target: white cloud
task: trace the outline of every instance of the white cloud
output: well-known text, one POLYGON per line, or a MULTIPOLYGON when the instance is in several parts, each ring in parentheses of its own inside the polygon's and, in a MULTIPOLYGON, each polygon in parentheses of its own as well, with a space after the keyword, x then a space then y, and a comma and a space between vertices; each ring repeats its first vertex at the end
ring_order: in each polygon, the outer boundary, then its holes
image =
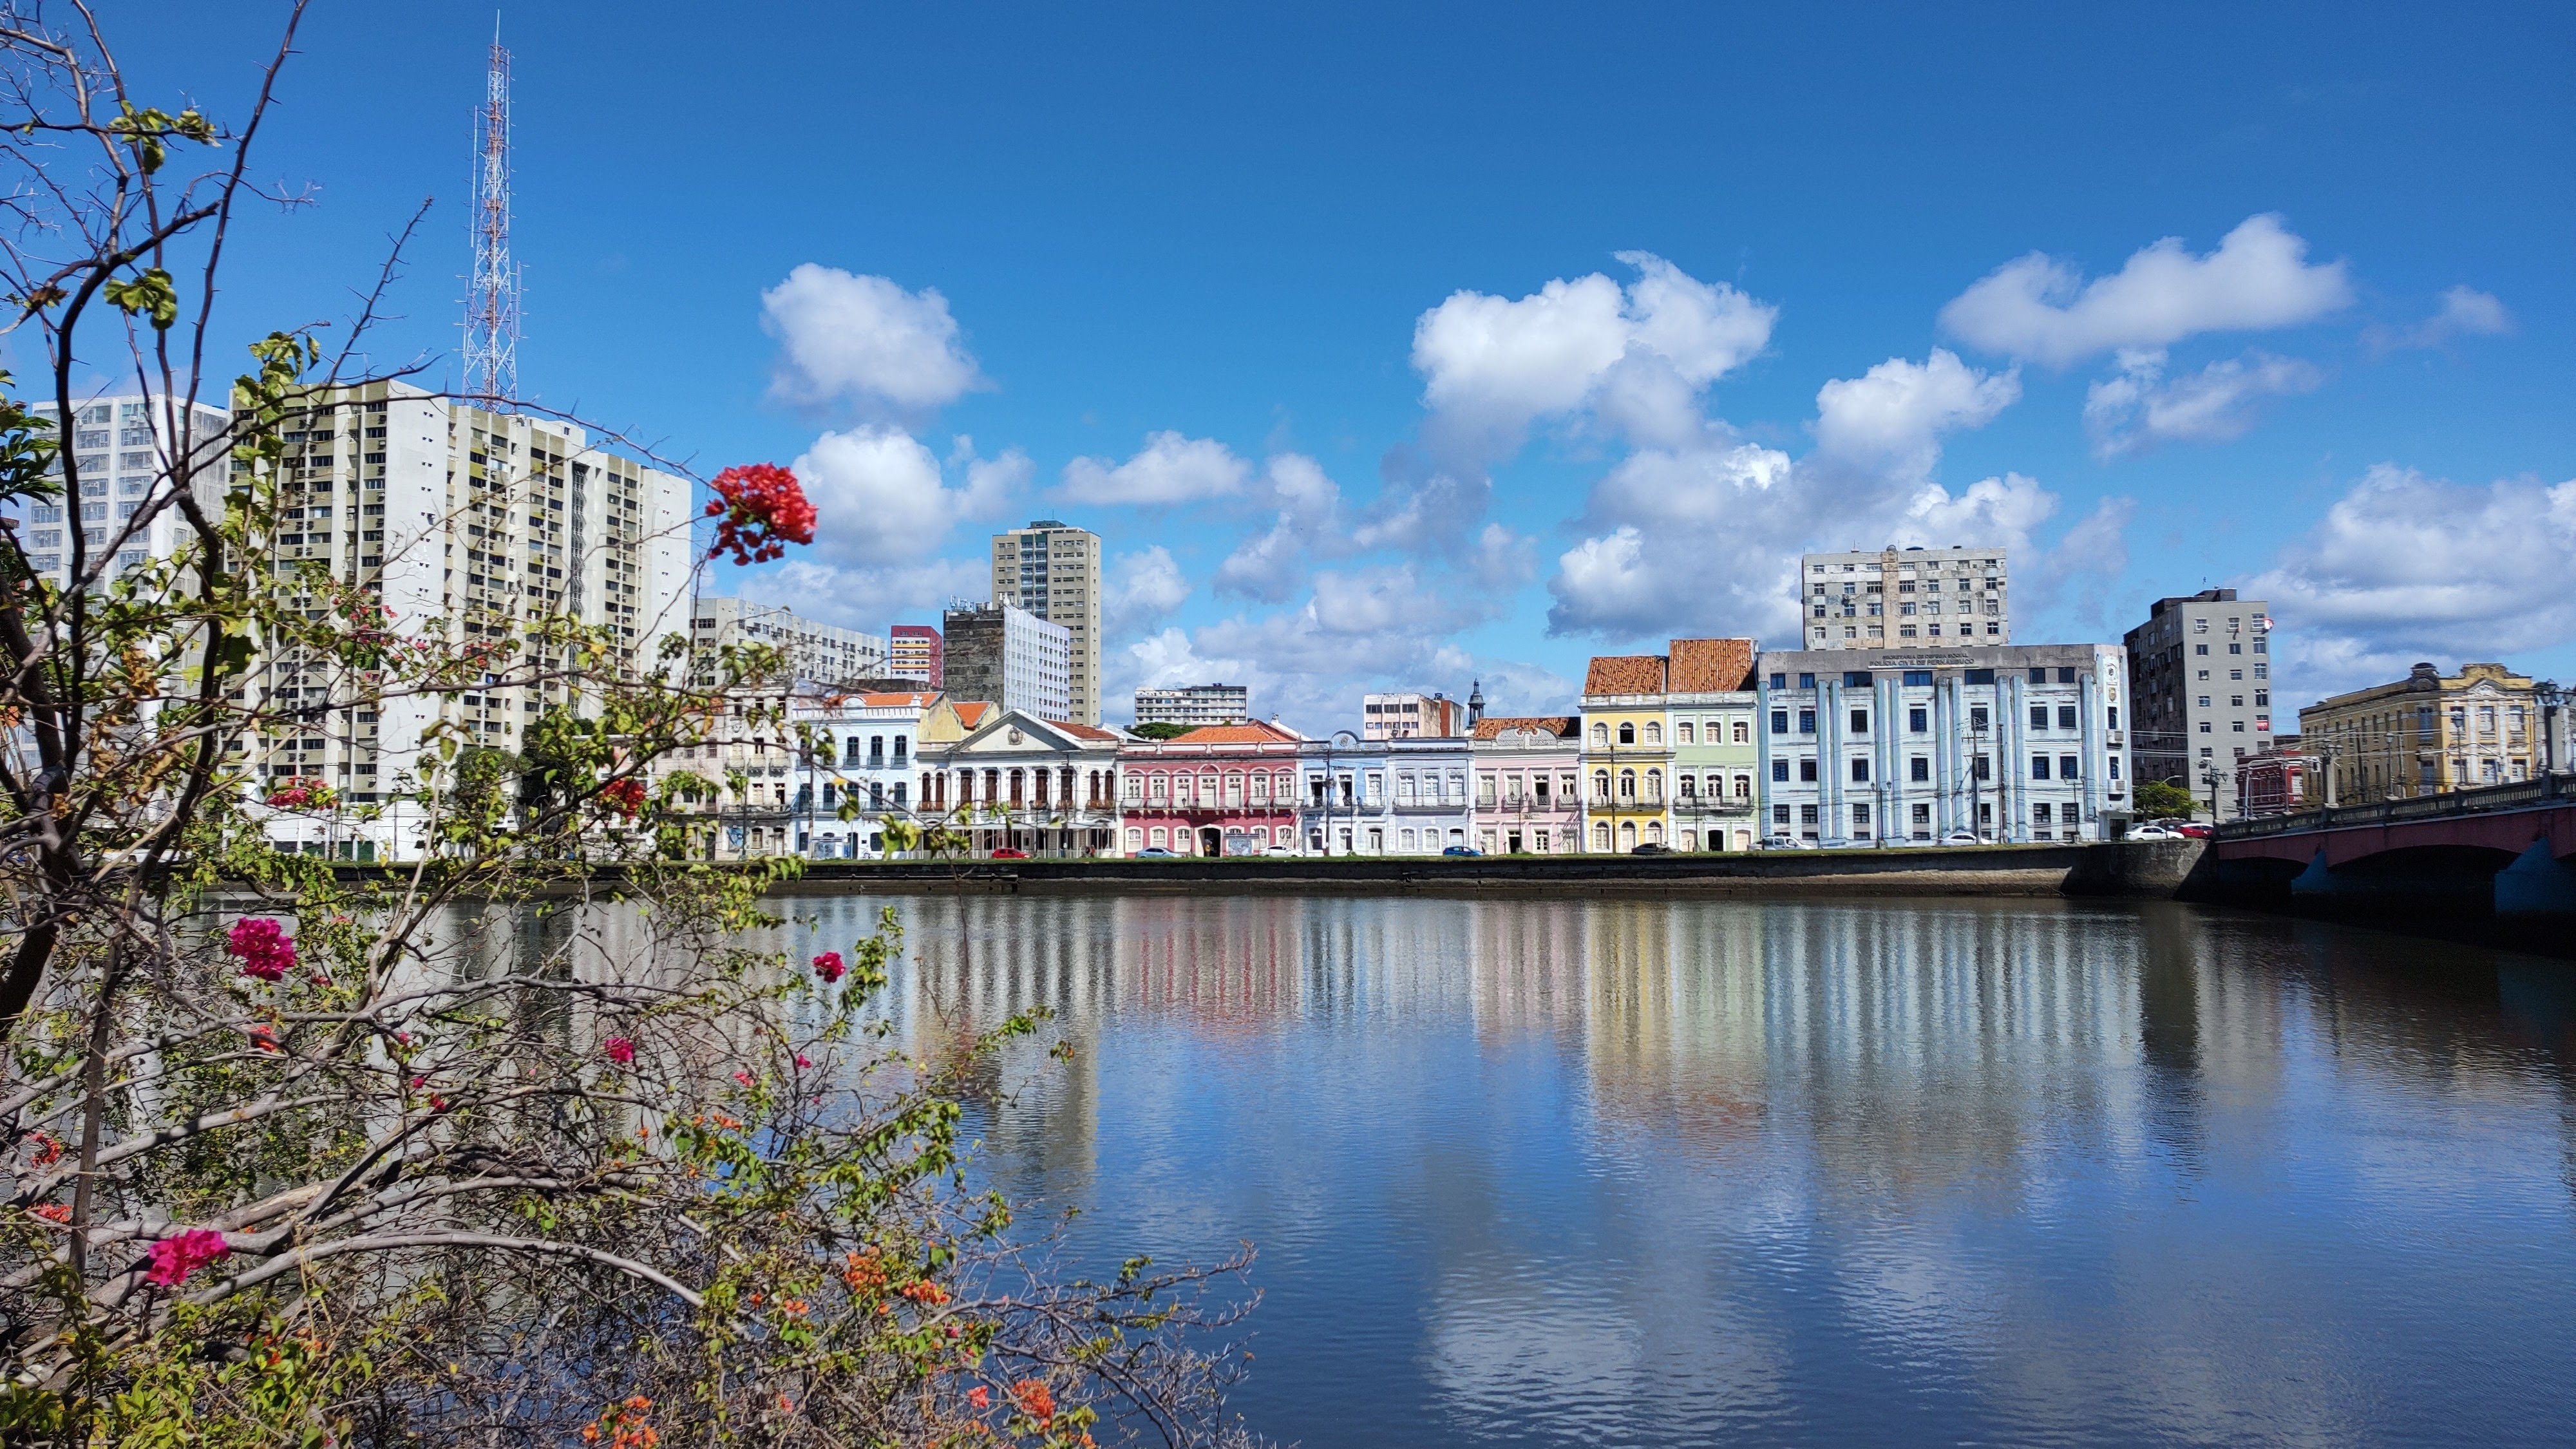
POLYGON ((2349 305, 2352 295, 2344 263, 2305 264, 2306 243, 2272 215, 2257 215, 2235 227, 2208 256, 2193 256, 2179 237, 2164 238, 2133 254, 2118 273, 2085 283, 2077 268, 2037 252, 2007 263, 1942 308, 1940 324, 1954 335, 1984 350, 2059 367, 2118 348, 2160 348, 2202 332, 2271 329, 2311 322, 2349 305))
POLYGON ((934 288, 911 293, 887 278, 804 263, 762 295, 764 329, 781 342, 781 353, 772 384, 773 395, 796 404, 846 403, 867 417, 918 419, 986 384, 973 357, 965 350, 945 298, 934 288))
POLYGON ((1186 601, 1192 589, 1169 551, 1159 544, 1121 556, 1112 562, 1104 582, 1103 614, 1105 639, 1112 642, 1131 637, 1159 622, 1186 601))
POLYGON ((2374 352, 2383 353, 2397 349, 2438 347, 2460 337, 2502 335, 2515 330, 2512 316, 2496 296, 2463 285, 2452 287, 2441 294, 2441 306, 2433 316, 2411 328, 2395 329, 2377 325, 2365 330, 2365 340, 2374 352))
POLYGON ((1217 591, 1273 603, 1289 598, 1303 582, 1306 560, 1315 553, 1344 551, 1349 544, 1341 515, 1341 490, 1314 459, 1301 454, 1283 453, 1266 460, 1261 486, 1277 510, 1272 526, 1245 539, 1220 565, 1213 580, 1217 591))
POLYGON ((2123 351, 2120 375, 2090 385, 2083 415, 2099 458, 2140 451, 2164 441, 2218 442, 2238 438, 2252 427, 2260 399, 2314 392, 2326 380, 2322 370, 2304 361, 2249 350, 2242 358, 2217 361, 2194 373, 2167 381, 2163 376, 2167 355, 2160 349, 2123 351))
POLYGON ((2570 588, 2571 558, 2576 558, 2576 480, 2549 487, 2530 479, 2501 481, 2483 488, 2430 479, 2413 470, 2382 463, 2367 472, 2306 536, 2284 550, 2274 568, 2240 586, 2248 596, 2268 599, 2282 628, 2274 646, 2306 670, 2295 685, 2302 699, 2395 677, 2416 660, 2496 659, 2576 641, 2576 588, 2570 588))
MULTIPOLYGON (((1601 273, 1547 282, 1537 293, 1514 299, 1461 290, 1417 319, 1412 362, 1425 379, 1426 439, 1442 467, 1471 471, 1516 450, 1529 424, 1581 408, 1625 358, 1633 360, 1623 415, 1634 417, 1636 396, 1653 390, 1684 399, 1756 355, 1767 345, 1776 310, 1723 283, 1702 283, 1650 252, 1628 251, 1617 257, 1641 273, 1626 289, 1601 273)), ((1649 415, 1669 421, 1669 405, 1649 415)))
POLYGON ((826 431, 791 465, 817 511, 815 553, 825 561, 875 566, 916 558, 938 545, 959 521, 998 513, 1027 482, 1032 471, 1029 459, 1015 449, 989 460, 974 456, 971 439, 959 437, 946 469, 916 438, 892 427, 866 426, 844 432, 826 431), (957 487, 946 482, 950 471, 961 476, 957 487))
POLYGON ((741 597, 789 607, 801 615, 835 625, 881 634, 898 618, 927 616, 935 625, 939 610, 952 598, 981 599, 990 592, 989 564, 982 560, 934 559, 881 566, 841 566, 805 559, 793 559, 770 568, 744 573, 736 586, 741 597))
POLYGON ((1175 430, 1152 433, 1141 451, 1121 464, 1082 456, 1065 466, 1061 493, 1068 501, 1095 506, 1167 506, 1201 502, 1241 494, 1250 473, 1249 465, 1221 444, 1209 439, 1189 439, 1175 430))
POLYGON ((1882 467, 1900 476, 1926 475, 1938 457, 1938 437, 1945 432, 1981 427, 2021 396, 2017 370, 1990 376, 1971 368, 1949 351, 1935 348, 1923 364, 1896 357, 1873 367, 1861 378, 1828 381, 1817 393, 1818 415, 1813 428, 1821 450, 1833 459, 1882 467))

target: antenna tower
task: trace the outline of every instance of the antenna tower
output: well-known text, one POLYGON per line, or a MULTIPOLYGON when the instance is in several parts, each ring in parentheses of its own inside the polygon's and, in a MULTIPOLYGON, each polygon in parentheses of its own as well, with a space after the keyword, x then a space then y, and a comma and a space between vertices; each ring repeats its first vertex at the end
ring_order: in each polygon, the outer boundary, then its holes
POLYGON ((510 253, 510 173, 509 168, 510 54, 500 43, 497 15, 485 99, 477 117, 477 140, 470 221, 473 256, 464 338, 465 390, 470 397, 504 400, 516 394, 516 352, 520 329, 519 275, 510 253))

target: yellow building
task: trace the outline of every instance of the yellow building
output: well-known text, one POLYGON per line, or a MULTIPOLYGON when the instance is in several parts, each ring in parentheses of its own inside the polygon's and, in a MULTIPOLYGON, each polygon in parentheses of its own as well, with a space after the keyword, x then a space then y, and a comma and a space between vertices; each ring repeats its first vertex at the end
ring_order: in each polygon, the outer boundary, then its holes
POLYGON ((2531 779, 2538 746, 2534 725, 2538 717, 2532 680, 2496 663, 2467 663, 2456 676, 2444 676, 2432 663, 2418 663, 2406 679, 2335 696, 2300 711, 2301 749, 2321 762, 2325 779, 2323 803, 2352 805, 2531 779))
POLYGON ((1582 704, 1586 831, 1583 848, 1594 853, 1627 852, 1641 845, 1666 846, 1669 830, 1667 788, 1673 757, 1668 738, 1666 712, 1668 661, 1664 655, 1596 656, 1590 661, 1582 704))

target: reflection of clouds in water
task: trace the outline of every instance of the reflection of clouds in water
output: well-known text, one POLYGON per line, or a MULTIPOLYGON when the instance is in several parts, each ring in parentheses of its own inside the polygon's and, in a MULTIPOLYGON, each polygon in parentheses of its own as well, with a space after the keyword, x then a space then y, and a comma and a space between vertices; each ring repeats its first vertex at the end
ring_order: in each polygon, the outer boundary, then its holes
MULTIPOLYGON (((2048 902, 1857 904, 1702 901, 957 896, 897 902, 913 936, 885 1005, 904 1040, 923 1041, 1045 1004, 1081 1053, 1071 1070, 1015 1053, 984 1131, 1015 1191, 1088 1206, 1100 1243, 1205 1258, 1250 1235, 1263 1247, 1262 1363, 1246 1399, 1282 1417, 1264 1430, 1313 1442, 1437 1442, 1513 1436, 1648 1443, 1723 1431, 1747 1438, 2342 1440, 2491 1428, 2528 1410, 2446 1395, 2449 1384, 2543 1383, 2576 1334, 2548 1285, 2567 1281, 2576 1127, 2560 1063, 2498 1027, 2491 985, 2445 986, 2434 947, 2164 907, 2098 909, 2048 902)), ((794 901, 837 946, 873 927, 875 902, 819 896, 794 901)))

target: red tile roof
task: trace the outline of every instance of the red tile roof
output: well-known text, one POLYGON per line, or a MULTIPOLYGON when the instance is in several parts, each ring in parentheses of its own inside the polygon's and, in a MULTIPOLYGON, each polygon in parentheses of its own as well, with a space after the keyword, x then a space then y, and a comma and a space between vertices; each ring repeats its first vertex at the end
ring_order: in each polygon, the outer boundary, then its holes
POLYGON ((1670 640, 1670 689, 1676 693, 1688 693, 1743 690, 1753 688, 1755 641, 1747 638, 1709 638, 1670 640))
POLYGON ((1172 738, 1166 743, 1177 745, 1279 744, 1300 742, 1301 737, 1280 727, 1257 721, 1248 724, 1204 726, 1172 738))
POLYGON ((955 702, 952 706, 962 725, 970 729, 977 727, 994 707, 990 702, 955 702))
POLYGON ((1595 656, 1590 660, 1585 687, 1585 695, 1643 695, 1664 693, 1667 659, 1657 655, 1634 655, 1630 656, 1595 656))
POLYGON ((1113 742, 1122 738, 1117 732, 1071 721, 1047 720, 1048 726, 1062 731, 1075 738, 1090 741, 1113 742))
POLYGON ((1576 737, 1580 732, 1580 721, 1577 717, 1559 716, 1541 717, 1488 717, 1476 724, 1471 737, 1478 740, 1494 740, 1507 731, 1531 731, 1549 734, 1561 740, 1576 737))
POLYGON ((874 707, 921 707, 938 697, 935 693, 927 692, 892 693, 865 692, 856 697, 863 706, 874 707))

